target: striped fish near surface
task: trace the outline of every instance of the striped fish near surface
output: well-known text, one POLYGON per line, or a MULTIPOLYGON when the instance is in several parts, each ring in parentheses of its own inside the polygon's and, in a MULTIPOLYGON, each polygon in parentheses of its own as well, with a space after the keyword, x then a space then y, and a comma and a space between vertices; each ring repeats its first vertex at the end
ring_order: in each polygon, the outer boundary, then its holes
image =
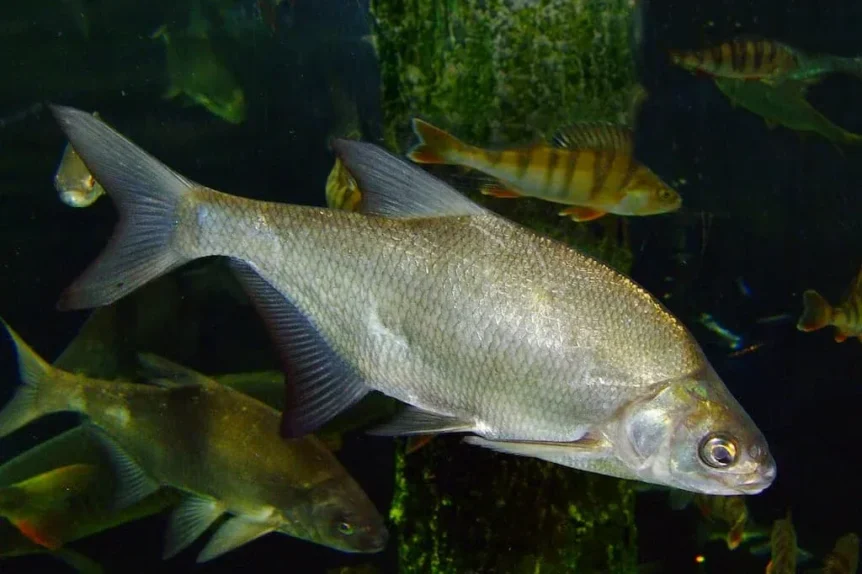
POLYGON ((672 63, 690 71, 704 73, 711 76, 734 79, 755 80, 772 83, 788 80, 803 81, 813 83, 825 75, 838 72, 862 76, 862 58, 849 58, 826 54, 809 54, 778 41, 755 36, 738 36, 728 41, 708 48, 696 50, 671 50, 669 53, 672 63))
POLYGON ((415 163, 459 165, 477 170, 500 180, 500 184, 491 184, 482 188, 482 194, 503 198, 531 197, 569 206, 559 213, 576 221, 590 221, 609 213, 628 216, 661 214, 679 209, 682 202, 680 195, 633 156, 633 132, 627 127, 605 123, 583 123, 561 130, 553 139, 552 145, 538 144, 526 147, 501 150, 484 149, 464 143, 448 133, 415 117, 412 125, 420 141, 407 155, 415 163))

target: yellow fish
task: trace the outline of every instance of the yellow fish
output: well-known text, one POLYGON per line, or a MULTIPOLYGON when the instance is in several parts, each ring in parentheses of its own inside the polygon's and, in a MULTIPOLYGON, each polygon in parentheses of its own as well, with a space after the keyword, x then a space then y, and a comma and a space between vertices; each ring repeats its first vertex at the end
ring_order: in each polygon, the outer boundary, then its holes
MULTIPOLYGON (((87 207, 91 205, 106 192, 92 175, 76 151, 67 143, 54 178, 54 184, 61 200, 66 204, 72 207, 87 207)), ((98 113, 94 112, 94 117, 99 117, 98 113)))
POLYGON ((862 71, 862 59, 841 57, 828 54, 809 54, 778 41, 754 36, 739 36, 726 42, 703 49, 695 50, 671 50, 669 54, 672 63, 693 72, 721 78, 760 81, 769 84, 775 84, 787 80, 802 81, 808 83, 816 83, 822 76, 833 73, 846 73, 859 76, 862 71))
POLYGON ((353 177, 343 164, 340 158, 336 157, 332 170, 327 178, 325 190, 327 206, 334 209, 340 209, 348 211, 354 211, 358 210, 362 195, 357 183, 353 177))
POLYGON ((828 326, 833 326, 836 330, 834 337, 836 342, 844 342, 847 338, 856 337, 862 341, 862 268, 851 284, 848 293, 840 304, 833 306, 815 290, 806 290, 803 294, 803 302, 804 308, 797 324, 797 329, 804 332, 809 332, 818 330, 828 326))
POLYGON ((421 141, 407 155, 415 163, 462 165, 480 171, 500 180, 501 184, 485 186, 481 193, 503 198, 531 197, 569 206, 559 213, 576 221, 590 221, 609 213, 628 216, 660 214, 680 209, 681 196, 633 156, 633 132, 626 127, 612 124, 596 123, 579 124, 561 131, 553 139, 553 145, 539 144, 520 148, 501 150, 482 149, 465 143, 444 131, 419 119, 413 119, 413 129, 421 141))

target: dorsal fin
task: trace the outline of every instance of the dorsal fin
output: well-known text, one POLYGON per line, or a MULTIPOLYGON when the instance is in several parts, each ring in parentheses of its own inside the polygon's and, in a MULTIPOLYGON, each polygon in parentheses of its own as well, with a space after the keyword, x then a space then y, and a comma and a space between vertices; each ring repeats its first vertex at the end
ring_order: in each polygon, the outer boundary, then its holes
POLYGON ((219 385, 214 380, 194 370, 159 356, 149 353, 139 353, 138 358, 141 368, 142 374, 151 379, 153 383, 166 388, 193 387, 219 385))
POLYGON ((359 186, 363 196, 358 211, 369 214, 375 214, 393 217, 432 217, 486 215, 491 213, 431 174, 373 144, 336 138, 330 144, 359 186))
POLYGON ((561 129, 552 137, 552 144, 557 147, 567 149, 601 149, 631 152, 633 148, 633 133, 631 129, 625 126, 608 122, 582 122, 561 129))

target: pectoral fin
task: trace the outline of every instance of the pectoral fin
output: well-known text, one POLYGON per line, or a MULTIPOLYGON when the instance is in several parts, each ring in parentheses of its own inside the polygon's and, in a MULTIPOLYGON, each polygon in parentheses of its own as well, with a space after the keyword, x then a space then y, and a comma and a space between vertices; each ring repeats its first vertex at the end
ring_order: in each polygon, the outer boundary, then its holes
POLYGON ((206 562, 223 554, 239 547, 275 530, 273 525, 254 521, 242 516, 237 516, 229 519, 219 528, 196 559, 198 563, 206 562))
POLYGON ((238 260, 231 260, 231 266, 269 328, 270 333, 281 355, 286 371, 286 390, 287 397, 282 422, 282 436, 294 438, 313 432, 340 412, 357 402, 369 392, 369 388, 350 364, 340 357, 308 317, 255 272, 249 265, 238 260))
POLYGON ((109 436, 103 431, 93 425, 88 425, 94 436, 98 438, 100 443, 105 449, 115 473, 116 485, 114 507, 119 510, 137 502, 156 492, 160 487, 159 483, 145 472, 136 461, 132 458, 109 436))
POLYGON ((559 215, 570 217, 573 221, 584 222, 591 221, 603 217, 607 213, 592 208, 577 206, 572 206, 559 212, 559 215))
POLYGON ((163 559, 168 559, 174 556, 196 540, 214 522, 225 512, 225 506, 216 500, 191 495, 187 497, 172 513, 166 537, 163 559))
POLYGON ((438 414, 409 406, 388 422, 371 429, 367 434, 386 436, 418 435, 463 432, 472 432, 475 426, 472 422, 460 420, 456 418, 438 414))

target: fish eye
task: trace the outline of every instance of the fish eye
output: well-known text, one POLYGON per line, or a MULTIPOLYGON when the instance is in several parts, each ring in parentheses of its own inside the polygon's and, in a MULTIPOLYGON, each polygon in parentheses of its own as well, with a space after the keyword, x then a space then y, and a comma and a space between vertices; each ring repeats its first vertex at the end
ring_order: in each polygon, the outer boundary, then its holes
POLYGON ((350 523, 341 521, 338 525, 338 530, 342 535, 349 536, 353 534, 354 530, 353 526, 350 523))
POLYGON ((738 451, 737 446, 734 440, 726 435, 713 434, 707 436, 701 443, 699 450, 700 459, 707 465, 714 468, 725 468, 734 464, 738 458, 738 451))
POLYGON ((658 195, 659 199, 663 201, 670 201, 673 199, 674 195, 669 189, 663 188, 659 190, 658 195))

